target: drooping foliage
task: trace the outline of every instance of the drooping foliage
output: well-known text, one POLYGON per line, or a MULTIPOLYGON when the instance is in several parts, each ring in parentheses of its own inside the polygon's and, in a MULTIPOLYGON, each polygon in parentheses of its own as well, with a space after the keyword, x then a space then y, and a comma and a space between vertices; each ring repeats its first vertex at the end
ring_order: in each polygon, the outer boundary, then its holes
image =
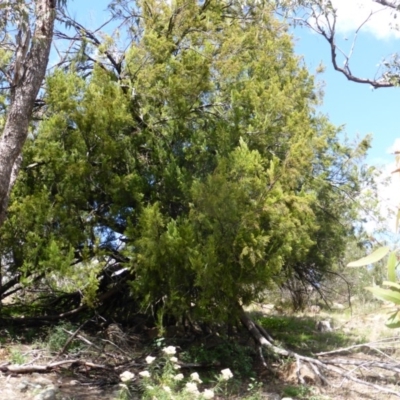
POLYGON ((341 256, 347 236, 351 233, 356 204, 352 200, 360 190, 359 173, 355 163, 368 147, 367 141, 354 150, 338 142, 338 130, 314 110, 318 100, 313 79, 293 52, 292 40, 283 23, 275 20, 271 8, 254 2, 244 8, 239 1, 148 1, 137 2, 131 24, 132 41, 119 74, 102 62, 102 53, 109 47, 98 49, 98 61, 91 74, 82 76, 79 63, 72 63, 69 70, 57 70, 48 78, 45 95, 46 113, 42 122, 32 132, 24 153, 24 165, 15 190, 0 244, 4 268, 10 277, 22 275, 26 285, 37 276, 52 291, 80 292, 89 305, 98 306, 97 295, 115 287, 122 266, 129 270, 129 295, 147 309, 152 306, 161 313, 179 316, 187 315, 207 321, 234 318, 236 304, 247 304, 261 297, 272 284, 280 283, 297 270, 316 279, 341 256))

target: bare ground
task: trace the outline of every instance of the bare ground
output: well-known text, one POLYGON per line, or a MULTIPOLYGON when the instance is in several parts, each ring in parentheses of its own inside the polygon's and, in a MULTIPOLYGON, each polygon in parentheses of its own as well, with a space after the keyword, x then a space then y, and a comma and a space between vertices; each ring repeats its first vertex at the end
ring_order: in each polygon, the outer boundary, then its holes
MULTIPOLYGON (((99 399, 114 400, 117 396, 119 389, 117 375, 112 376, 106 371, 92 369, 82 366, 70 370, 67 365, 49 373, 38 373, 22 374, 0 373, 0 400, 62 400, 95 400, 99 399)), ((327 362, 338 358, 349 361, 356 360, 391 360, 396 363, 400 358, 400 343, 399 332, 385 328, 384 323, 387 317, 387 310, 381 309, 370 313, 361 312, 351 317, 339 314, 332 315, 324 314, 314 317, 321 319, 328 317, 335 320, 336 330, 358 337, 364 341, 377 343, 384 338, 394 338, 381 345, 373 345, 355 353, 349 353, 334 354, 324 357, 327 362)), ((307 392, 299 397, 292 396, 292 399, 335 400, 365 399, 378 400, 386 400, 399 399, 399 396, 383 393, 371 386, 355 382, 331 373, 327 375, 330 385, 320 385, 310 380, 307 384, 307 392)), ((262 398, 275 400, 290 396, 284 393, 288 386, 298 387, 298 378, 291 363, 272 366, 277 372, 272 376, 271 371, 258 368, 258 380, 264 384, 262 398)), ((347 367, 372 385, 378 385, 400 392, 400 378, 399 374, 391 372, 383 374, 381 370, 370 368, 367 363, 362 366, 347 367)), ((27 363, 45 364, 50 361, 45 354, 31 346, 8 343, 0 347, 0 366, 10 361, 13 349, 25 355, 28 359, 27 363)), ((131 372, 138 373, 141 367, 137 366, 128 368, 131 372)))

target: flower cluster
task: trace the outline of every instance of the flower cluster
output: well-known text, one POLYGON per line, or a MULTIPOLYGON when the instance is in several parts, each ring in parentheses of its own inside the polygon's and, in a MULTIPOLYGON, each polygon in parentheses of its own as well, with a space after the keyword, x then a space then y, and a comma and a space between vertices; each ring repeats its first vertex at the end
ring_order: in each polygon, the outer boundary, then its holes
MULTIPOLYGON (((198 373, 193 372, 185 384, 180 383, 186 379, 182 373, 175 373, 174 371, 180 368, 176 355, 176 349, 173 345, 161 349, 165 356, 165 363, 162 375, 158 375, 152 372, 157 371, 151 367, 157 357, 147 356, 145 360, 149 366, 149 370, 143 370, 138 374, 142 379, 143 387, 148 396, 155 398, 156 391, 162 391, 169 394, 171 399, 176 397, 180 390, 184 393, 189 394, 192 398, 201 399, 211 399, 215 397, 214 390, 217 388, 211 389, 205 389, 201 392, 198 387, 202 382, 198 373)), ((135 375, 129 371, 125 371, 119 376, 124 386, 128 385, 133 379, 135 375)), ((218 382, 226 381, 233 377, 233 375, 230 369, 224 369, 218 378, 218 382)))
POLYGON ((165 348, 164 347, 163 351, 167 356, 176 354, 176 348, 173 346, 169 346, 165 348))
POLYGON ((123 383, 127 383, 133 380, 135 374, 128 371, 126 371, 121 374, 120 373, 120 378, 123 383))
POLYGON ((230 369, 228 368, 221 371, 221 379, 226 381, 233 377, 233 375, 230 369))

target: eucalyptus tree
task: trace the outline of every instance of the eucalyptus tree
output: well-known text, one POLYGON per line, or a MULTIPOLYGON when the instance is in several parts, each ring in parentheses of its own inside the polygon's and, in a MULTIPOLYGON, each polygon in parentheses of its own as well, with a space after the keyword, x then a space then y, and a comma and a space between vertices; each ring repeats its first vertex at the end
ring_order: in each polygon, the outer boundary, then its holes
POLYGON ((33 1, 5 0, 0 5, 0 27, 1 31, 0 52, 0 78, 2 93, 1 101, 2 109, 0 148, 0 225, 4 222, 9 196, 19 170, 21 162, 21 152, 28 133, 29 124, 32 113, 47 67, 52 42, 57 6, 57 0, 37 0, 33 1))

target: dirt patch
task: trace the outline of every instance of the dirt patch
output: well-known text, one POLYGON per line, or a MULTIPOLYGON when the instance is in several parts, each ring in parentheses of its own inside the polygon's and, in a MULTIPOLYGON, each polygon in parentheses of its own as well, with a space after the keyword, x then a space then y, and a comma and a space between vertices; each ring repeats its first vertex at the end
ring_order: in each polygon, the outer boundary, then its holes
POLYGON ((112 400, 117 397, 118 386, 110 387, 102 387, 98 385, 87 383, 83 383, 74 379, 64 378, 56 373, 42 374, 32 373, 34 374, 14 376, 1 374, 0 379, 0 398, 3 400, 34 400, 45 399, 44 394, 50 399, 81 400, 99 400, 97 399, 112 400))
MULTIPOLYGON (((50 373, 34 373, 17 375, 9 372, 0 374, 0 400, 96 400, 100 399, 115 400, 119 392, 118 375, 123 369, 111 372, 82 365, 73 367, 65 365, 50 373)), ((322 385, 312 369, 305 364, 300 368, 305 385, 299 385, 295 363, 280 364, 279 362, 268 368, 255 366, 258 382, 263 384, 262 399, 280 400, 284 397, 300 400, 351 400, 356 399, 387 400, 398 399, 399 397, 381 392, 372 386, 367 386, 333 374, 326 375, 330 385, 322 385)), ((364 379, 372 385, 377 385, 399 391, 400 377, 393 372, 382 374, 382 370, 370 368, 367 360, 396 361, 396 355, 400 353, 400 343, 399 332, 387 330, 384 325, 387 313, 375 314, 362 315, 342 320, 335 324, 335 331, 348 332, 354 337, 363 337, 366 342, 380 340, 392 333, 393 341, 389 340, 360 349, 356 352, 342 353, 325 356, 324 360, 331 361, 337 358, 348 361, 347 369, 357 373, 358 378, 364 379), (350 365, 352 360, 365 360, 365 364, 361 366, 350 365)), ((91 359, 95 362, 119 365, 128 351, 132 354, 126 369, 137 374, 146 367, 144 359, 149 353, 149 340, 124 332, 116 334, 107 331, 106 340, 97 335, 81 334, 95 345, 90 348, 83 347, 76 351, 80 358, 91 359), (113 354, 114 358, 104 358, 106 354, 113 354), (96 351, 102 346, 102 353, 96 351), (110 345, 117 342, 119 346, 110 345), (118 354, 117 348, 122 349, 118 354)), ((13 360, 19 353, 25 357, 24 364, 48 364, 53 357, 45 350, 39 349, 33 345, 9 344, 5 347, 0 348, 0 366, 13 360)), ((316 351, 308 347, 314 344, 319 350, 324 337, 333 338, 314 329, 315 322, 312 326, 304 325, 303 336, 295 336, 296 340, 307 344, 307 351, 316 351)), ((286 335, 286 327, 281 320, 277 319, 273 328, 282 328, 286 335)), ((243 381, 243 392, 246 396, 247 382, 243 381)), ((186 376, 194 370, 189 369, 182 370, 186 376)), ((299 317, 298 326, 303 326, 304 320, 299 317)), ((211 337, 206 344, 213 349, 211 337)), ((206 373, 204 369, 199 369, 199 374, 206 373)), ((283 335, 282 346, 287 336, 283 335)), ((295 325, 289 324, 289 331, 295 325)), ((231 397, 239 400, 242 396, 231 397)))

